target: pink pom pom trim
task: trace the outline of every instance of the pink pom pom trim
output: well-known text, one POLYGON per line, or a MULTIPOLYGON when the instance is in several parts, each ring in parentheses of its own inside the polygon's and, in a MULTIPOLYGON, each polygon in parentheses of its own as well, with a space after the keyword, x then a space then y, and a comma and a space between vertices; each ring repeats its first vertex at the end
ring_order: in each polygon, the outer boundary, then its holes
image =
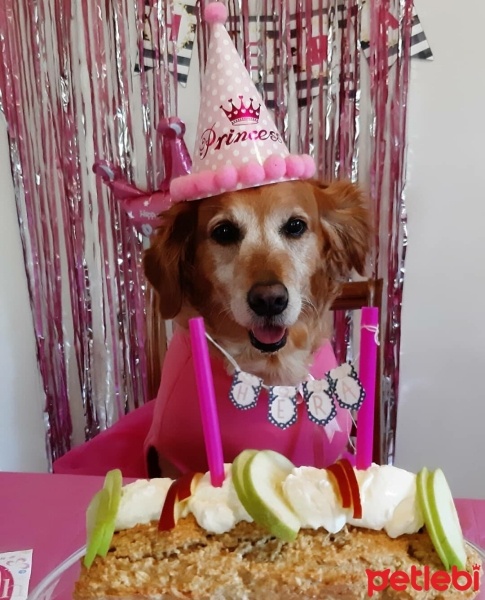
POLYGON ((227 165, 222 167, 216 172, 215 177, 215 182, 218 187, 223 191, 228 191, 236 188, 238 181, 238 173, 236 167, 229 165, 227 165))
POLYGON ((195 180, 195 187, 199 196, 201 197, 205 196, 209 196, 217 192, 217 187, 215 181, 215 173, 212 171, 201 171, 197 176, 195 180))
POLYGON ((239 181, 243 184, 247 186, 262 184, 266 179, 266 175, 263 166, 258 163, 252 162, 254 163, 249 163, 239 168, 239 181))
POLYGON ((277 180, 281 178, 286 174, 287 170, 285 159, 278 155, 273 155, 264 160, 264 169, 267 179, 272 180, 277 180))
POLYGON ((248 188, 285 181, 307 179, 313 176, 316 170, 315 163, 312 157, 308 155, 289 155, 285 157, 278 155, 272 155, 265 160, 263 165, 257 162, 251 162, 239 166, 225 165, 214 171, 206 170, 188 175, 182 176, 172 180, 170 187, 170 195, 173 203, 188 200, 194 200, 212 196, 228 191, 248 188))
POLYGON ((178 177, 172 180, 170 184, 170 195, 173 202, 177 202, 191 198, 195 197, 196 191, 195 183, 191 175, 186 176, 178 177))
POLYGON ((314 175, 316 170, 316 166, 314 160, 310 155, 306 154, 301 157, 303 161, 304 165, 304 170, 302 176, 304 178, 310 178, 314 175))
POLYGON ((286 175, 291 178, 299 178, 303 176, 304 170, 304 164, 301 156, 291 155, 286 157, 285 161, 286 165, 286 175))
POLYGON ((207 23, 212 24, 224 24, 228 17, 228 12, 226 6, 221 2, 212 2, 207 5, 204 14, 204 19, 207 23))

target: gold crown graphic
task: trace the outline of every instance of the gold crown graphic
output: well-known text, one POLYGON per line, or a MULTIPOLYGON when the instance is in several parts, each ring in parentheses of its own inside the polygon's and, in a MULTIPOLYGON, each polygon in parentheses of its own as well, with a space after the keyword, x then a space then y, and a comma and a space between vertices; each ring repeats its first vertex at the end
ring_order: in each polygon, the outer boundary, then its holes
POLYGON ((240 106, 236 107, 230 98, 228 101, 231 105, 228 111, 221 105, 220 107, 233 125, 242 125, 258 123, 260 114, 261 103, 257 107, 253 105, 253 98, 248 99, 250 100, 249 105, 244 105, 243 96, 239 95, 240 102, 240 106))

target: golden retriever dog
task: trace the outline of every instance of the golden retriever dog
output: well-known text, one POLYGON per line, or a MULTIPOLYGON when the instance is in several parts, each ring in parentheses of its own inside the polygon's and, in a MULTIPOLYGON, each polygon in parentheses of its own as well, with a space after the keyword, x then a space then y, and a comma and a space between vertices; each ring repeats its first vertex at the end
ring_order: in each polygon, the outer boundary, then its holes
MULTIPOLYGON (((179 202, 163 215, 163 223, 144 256, 145 275, 159 295, 161 313, 164 319, 173 319, 179 328, 186 331, 190 317, 203 316, 208 334, 237 362, 242 371, 256 375, 267 385, 297 386, 307 378, 315 354, 329 333, 327 311, 353 270, 363 274, 370 242, 369 213, 363 195, 352 183, 340 182, 325 185, 313 180, 284 182, 222 194, 202 200, 179 202)), ((185 431, 185 416, 175 406, 173 381, 164 386, 163 374, 162 382, 154 418, 177 427, 177 420, 167 421, 166 411, 170 409, 182 419, 178 431, 182 438, 186 435, 192 441, 196 433, 185 431)), ((157 453, 158 464, 164 463, 159 453, 168 454, 152 436, 148 451, 157 453)), ((179 471, 190 467, 177 461, 176 453, 168 459, 179 471)), ((237 444, 225 458, 232 460, 238 449, 237 444)), ((223 360, 217 349, 210 347, 217 360, 223 360)), ((156 437, 170 437, 169 433, 162 434, 158 426, 156 437)), ((223 402, 229 403, 227 398, 218 399, 221 411, 223 402)), ((234 369, 224 361, 228 374, 234 369)), ((193 444, 192 452, 204 451, 193 444)), ((274 436, 282 435, 275 427, 274 436)), ((237 409, 231 419, 238 419, 237 409)))

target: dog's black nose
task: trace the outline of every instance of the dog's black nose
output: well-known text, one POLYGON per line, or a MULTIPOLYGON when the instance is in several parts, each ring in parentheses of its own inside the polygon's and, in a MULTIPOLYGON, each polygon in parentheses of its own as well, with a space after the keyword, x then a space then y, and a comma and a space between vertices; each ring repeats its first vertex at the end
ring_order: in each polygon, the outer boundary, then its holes
POLYGON ((288 304, 288 291, 284 285, 280 283, 256 283, 250 289, 247 296, 248 303, 251 309, 259 316, 275 316, 280 314, 284 311, 288 304))

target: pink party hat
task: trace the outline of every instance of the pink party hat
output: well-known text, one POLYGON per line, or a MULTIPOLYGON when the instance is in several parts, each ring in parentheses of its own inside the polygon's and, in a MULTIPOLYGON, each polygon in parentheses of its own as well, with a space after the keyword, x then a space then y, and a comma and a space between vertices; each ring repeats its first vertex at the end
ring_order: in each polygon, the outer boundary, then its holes
POLYGON ((204 16, 205 20, 211 27, 207 63, 203 81, 197 134, 191 174, 172 179, 170 190, 172 202, 210 197, 228 191, 256 187, 276 182, 309 178, 315 173, 315 163, 310 155, 294 155, 290 154, 227 32, 224 24, 227 19, 227 10, 223 2, 213 2, 207 5, 204 16))

